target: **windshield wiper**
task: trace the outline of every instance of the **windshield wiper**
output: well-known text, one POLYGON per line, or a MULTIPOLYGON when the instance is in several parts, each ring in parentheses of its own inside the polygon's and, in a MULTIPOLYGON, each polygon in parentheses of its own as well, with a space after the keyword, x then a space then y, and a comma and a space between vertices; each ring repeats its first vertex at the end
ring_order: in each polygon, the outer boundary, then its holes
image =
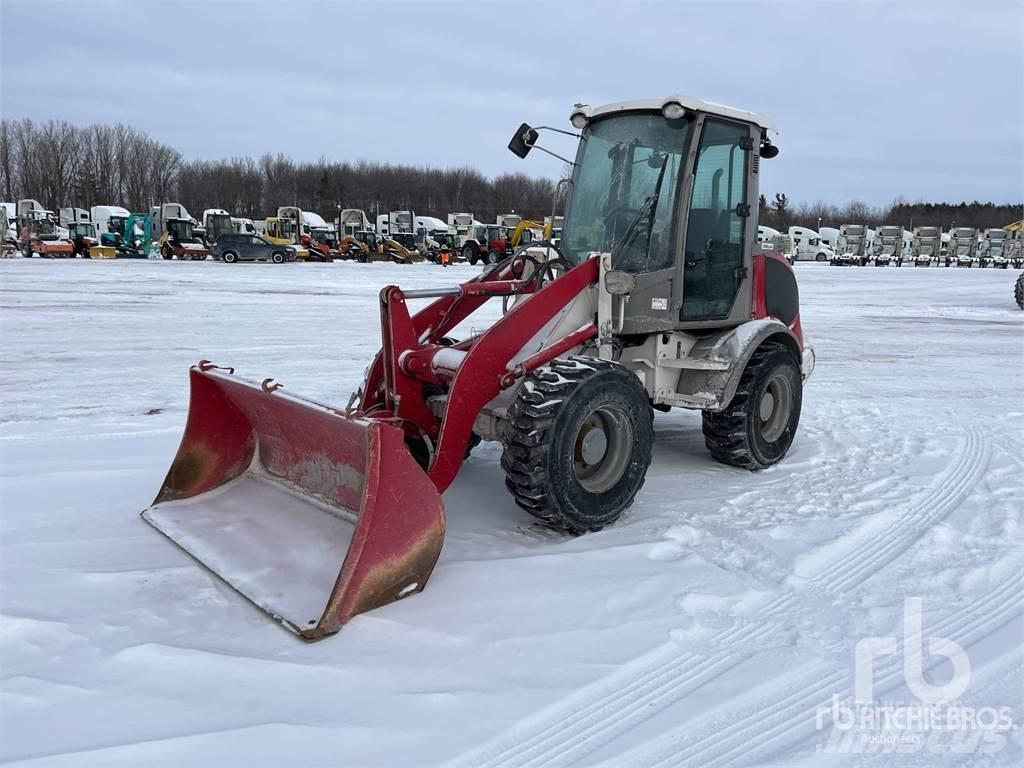
POLYGON ((662 165, 653 191, 643 202, 627 228, 621 241, 612 251, 613 264, 624 250, 631 246, 639 232, 638 225, 643 219, 646 213, 647 219, 647 230, 644 251, 644 261, 646 262, 651 245, 654 219, 668 162, 668 156, 663 156, 662 165))

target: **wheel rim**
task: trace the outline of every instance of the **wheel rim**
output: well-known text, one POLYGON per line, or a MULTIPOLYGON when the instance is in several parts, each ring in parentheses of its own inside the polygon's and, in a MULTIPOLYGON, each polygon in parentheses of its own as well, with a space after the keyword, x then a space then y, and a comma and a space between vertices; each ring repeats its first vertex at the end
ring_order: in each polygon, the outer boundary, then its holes
POLYGON ((498 259, 496 252, 490 252, 488 255, 488 263, 493 264, 497 263, 498 259))
POLYGON ((585 418, 578 431, 574 443, 573 463, 576 479, 585 490, 592 493, 602 493, 609 490, 622 478, 629 466, 632 455, 633 435, 632 426, 624 411, 616 406, 606 405, 595 409, 585 418))
POLYGON ((792 409, 793 395, 791 384, 787 377, 780 373, 770 379, 759 400, 758 415, 761 434, 765 441, 770 443, 779 440, 788 425, 790 413, 792 409))

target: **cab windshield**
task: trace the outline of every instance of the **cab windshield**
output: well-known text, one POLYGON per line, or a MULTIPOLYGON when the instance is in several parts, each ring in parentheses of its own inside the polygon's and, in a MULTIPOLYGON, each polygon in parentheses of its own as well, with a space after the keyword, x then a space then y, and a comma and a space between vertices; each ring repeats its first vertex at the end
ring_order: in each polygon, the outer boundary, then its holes
POLYGON ((182 220, 168 220, 168 232, 173 238, 183 242, 191 242, 193 238, 193 226, 191 222, 182 220))
POLYGON ((591 252, 612 252, 615 256, 615 268, 631 271, 652 271, 672 265, 672 224, 679 177, 690 133, 690 121, 683 119, 669 120, 657 112, 630 112, 597 119, 589 125, 579 146, 560 246, 564 256, 573 263, 580 263, 591 252))

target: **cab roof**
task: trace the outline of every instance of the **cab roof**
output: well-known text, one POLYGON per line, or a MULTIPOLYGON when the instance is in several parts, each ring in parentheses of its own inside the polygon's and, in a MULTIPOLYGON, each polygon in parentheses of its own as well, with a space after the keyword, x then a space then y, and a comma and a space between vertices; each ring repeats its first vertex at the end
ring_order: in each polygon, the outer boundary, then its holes
POLYGON ((661 98, 641 99, 616 102, 595 107, 580 105, 571 110, 570 115, 583 111, 590 119, 596 117, 616 112, 633 111, 660 111, 666 103, 674 101, 691 110, 704 112, 753 123, 765 129, 778 133, 777 127, 770 118, 753 112, 684 95, 676 94, 661 98))

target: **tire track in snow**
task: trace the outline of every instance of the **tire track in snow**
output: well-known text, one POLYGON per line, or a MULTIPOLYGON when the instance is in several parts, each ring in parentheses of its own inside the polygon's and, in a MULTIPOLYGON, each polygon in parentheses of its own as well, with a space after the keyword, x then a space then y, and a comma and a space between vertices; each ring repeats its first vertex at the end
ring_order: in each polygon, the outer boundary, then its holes
POLYGON ((816 587, 829 591, 833 590, 844 591, 868 579, 875 571, 891 562, 913 545, 927 529, 956 509, 979 482, 987 467, 991 451, 988 441, 983 438, 980 428, 971 426, 967 431, 966 440, 954 467, 918 501, 913 504, 908 514, 902 514, 889 526, 877 535, 871 535, 855 550, 817 574, 812 581, 816 587))
MULTIPOLYGON (((641 722, 734 667, 748 657, 735 654, 703 656, 684 651, 677 643, 668 642, 633 660, 611 674, 577 691, 534 715, 492 741, 459 757, 448 765, 478 768, 493 768, 497 766, 568 765, 636 726, 641 722)), ((772 627, 758 627, 757 637, 770 634, 772 627)))
MULTIPOLYGON (((831 687, 823 681, 810 683, 799 693, 800 697, 785 709, 779 708, 777 725, 765 730, 764 702, 755 706, 753 713, 737 724, 738 732, 729 746, 728 728, 712 730, 711 742, 691 756, 700 759, 693 765, 708 766, 730 766, 740 762, 749 764, 752 757, 760 761, 776 755, 786 745, 800 740, 806 730, 813 730, 817 708, 827 705, 830 696, 838 692, 842 698, 851 695, 850 684, 853 678, 848 669, 844 668, 826 678, 831 681, 838 675, 843 686, 839 688, 831 687), (726 751, 709 758, 702 756, 722 745, 727 745, 726 751)), ((926 629, 927 635, 949 638, 966 647, 1024 614, 1024 574, 1018 573, 978 601, 948 615, 926 629)), ((903 656, 893 656, 874 662, 874 690, 884 693, 899 687, 903 682, 903 656)), ((681 754, 673 751, 670 763, 645 761, 643 765, 678 765, 681 754)))
MULTIPOLYGON (((799 685, 780 697, 776 690, 770 690, 757 701, 746 704, 743 717, 724 722, 709 722, 699 735, 688 737, 691 727, 675 729, 653 743, 615 760, 615 765, 633 765, 654 768, 671 765, 722 766, 763 761, 813 732, 818 708, 828 704, 832 695, 848 696, 853 674, 845 667, 837 668, 815 660, 797 670, 799 685)), ((952 639, 966 647, 1024 614, 1024 573, 1017 573, 981 598, 946 616, 926 628, 928 635, 952 639)), ((903 680, 903 657, 887 657, 875 660, 875 689, 884 692, 900 687, 903 680)))
MULTIPOLYGON (((495 768, 499 766, 571 765, 751 657, 752 653, 730 652, 708 656, 692 654, 670 641, 633 660, 615 672, 575 692, 523 720, 493 740, 456 758, 450 765, 495 768)), ((944 470, 944 477, 881 533, 874 531, 836 564, 830 565, 810 579, 814 592, 847 591, 863 582, 910 547, 931 524, 952 512, 980 479, 988 462, 989 446, 978 427, 968 428, 965 444, 952 468, 944 470), (850 578, 841 565, 855 570, 855 576, 850 578)), ((729 628, 712 639, 711 643, 735 646, 774 633, 774 625, 756 623, 758 617, 769 619, 801 602, 791 591, 772 601, 743 625, 729 628)), ((817 683, 823 681, 822 670, 815 667, 809 673, 817 683)))

